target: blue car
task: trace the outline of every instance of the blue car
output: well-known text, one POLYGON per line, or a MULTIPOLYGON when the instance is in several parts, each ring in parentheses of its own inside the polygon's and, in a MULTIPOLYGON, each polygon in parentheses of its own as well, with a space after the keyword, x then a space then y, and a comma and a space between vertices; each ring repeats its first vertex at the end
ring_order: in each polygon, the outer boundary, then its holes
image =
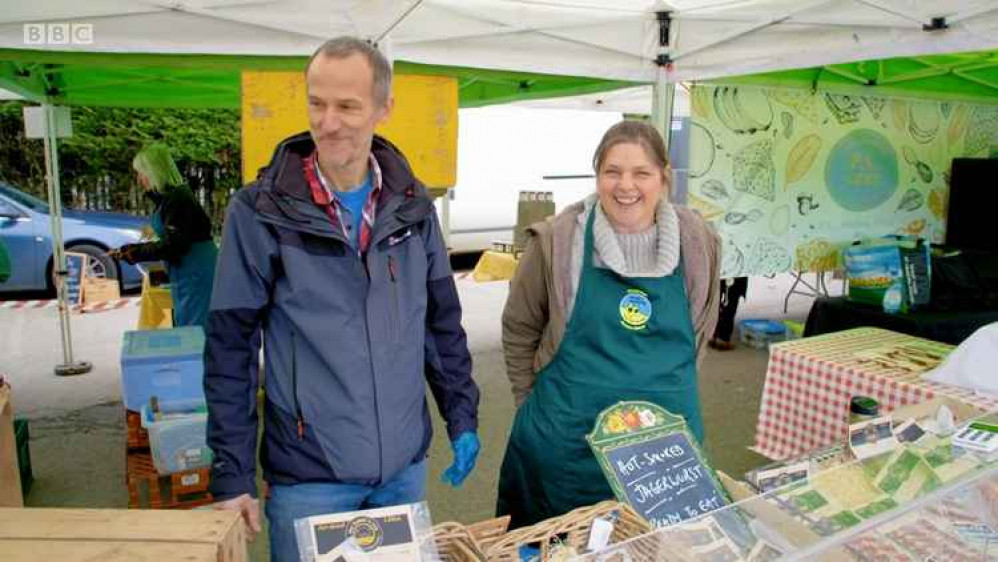
MULTIPOLYGON (((10 270, 6 280, 0 282, 0 292, 17 291, 52 290, 52 235, 47 203, 8 184, 0 182, 0 239, 9 257, 10 270)), ((67 250, 90 255, 88 275, 98 278, 119 279, 123 291, 141 286, 141 273, 135 266, 113 259, 107 252, 122 245, 139 241, 148 219, 127 214, 64 209, 63 214, 64 244, 67 250)))

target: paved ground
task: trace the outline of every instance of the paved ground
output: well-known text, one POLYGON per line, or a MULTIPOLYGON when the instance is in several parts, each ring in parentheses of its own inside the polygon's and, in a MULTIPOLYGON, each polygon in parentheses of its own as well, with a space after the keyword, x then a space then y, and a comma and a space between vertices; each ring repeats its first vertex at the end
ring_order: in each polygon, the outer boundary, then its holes
MULTIPOLYGON (((118 360, 123 332, 134 327, 139 309, 131 307, 122 310, 73 316, 72 327, 77 358, 93 362, 94 372, 75 378, 57 378, 51 368, 61 360, 58 323, 54 309, 22 311, 0 310, 0 372, 5 373, 13 386, 16 415, 31 419, 31 452, 36 481, 27 501, 29 506, 124 507, 128 503, 124 485, 124 410, 120 401, 118 360)), ((437 430, 430 457, 431 476, 428 497, 434 521, 456 520, 471 523, 491 516, 494 505, 496 481, 514 409, 503 369, 500 339, 500 315, 507 293, 507 283, 476 284, 469 279, 458 281, 465 314, 465 322, 475 363, 475 377, 482 389, 481 434, 483 449, 476 471, 460 490, 453 490, 436 480, 451 459, 449 449, 439 418, 435 419, 437 430)), ((743 348, 723 353, 710 351, 701 370, 700 379, 707 438, 707 453, 714 467, 736 476, 763 462, 763 458, 745 449, 752 441, 767 358, 765 351, 743 348)), ((787 275, 773 279, 757 278, 751 282, 748 301, 739 310, 739 317, 791 318, 803 320, 810 305, 810 298, 795 296, 788 315, 783 315, 783 299, 791 281, 787 275)), ((252 546, 255 560, 266 560, 265 540, 252 546)))

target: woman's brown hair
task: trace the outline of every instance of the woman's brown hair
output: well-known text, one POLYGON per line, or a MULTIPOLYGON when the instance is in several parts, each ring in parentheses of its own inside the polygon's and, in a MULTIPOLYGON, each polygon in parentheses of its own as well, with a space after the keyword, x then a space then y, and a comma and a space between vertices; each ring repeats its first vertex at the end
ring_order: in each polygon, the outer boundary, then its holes
POLYGON ((624 120, 612 126, 603 136, 595 152, 593 159, 593 170, 598 174, 610 149, 618 144, 627 143, 634 143, 643 147, 654 162, 660 166, 664 176, 668 178, 666 171, 669 165, 667 153, 662 137, 656 129, 649 124, 642 121, 624 120))

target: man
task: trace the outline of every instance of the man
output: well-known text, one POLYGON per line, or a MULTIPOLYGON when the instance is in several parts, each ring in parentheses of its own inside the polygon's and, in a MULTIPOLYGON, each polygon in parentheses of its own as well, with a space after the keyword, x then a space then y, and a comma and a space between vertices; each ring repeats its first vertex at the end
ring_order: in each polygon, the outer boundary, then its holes
POLYGON ((713 349, 721 351, 729 351, 735 349, 736 345, 732 340, 739 300, 746 298, 748 283, 748 277, 738 277, 733 279, 721 279, 720 290, 720 306, 716 328, 709 345, 713 349))
POLYGON ((373 132, 392 112, 390 63, 366 42, 347 37, 330 40, 316 51, 305 70, 310 131, 283 140, 257 182, 235 194, 227 213, 207 333, 205 389, 209 407, 208 441, 215 454, 211 484, 217 508, 240 510, 253 533, 260 529, 255 487, 256 382, 250 374, 254 359, 253 336, 260 328, 264 333, 266 401, 261 460, 270 493, 266 506, 274 561, 299 560, 293 522, 300 517, 421 501, 425 495, 426 452, 432 435, 425 395, 427 381, 445 421, 456 459, 442 477, 457 487, 471 471, 478 453, 477 422, 478 389, 471 377, 471 360, 461 322, 461 310, 433 204, 397 148, 373 132))

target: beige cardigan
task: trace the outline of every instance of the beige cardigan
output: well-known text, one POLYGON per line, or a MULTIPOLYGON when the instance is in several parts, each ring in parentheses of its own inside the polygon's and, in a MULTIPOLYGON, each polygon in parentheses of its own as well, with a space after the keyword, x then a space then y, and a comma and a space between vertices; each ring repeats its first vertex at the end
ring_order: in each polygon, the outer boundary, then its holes
MULTIPOLYGON (((502 320, 502 335, 505 360, 515 402, 518 407, 529 394, 539 371, 551 361, 563 338, 567 322, 565 315, 570 281, 572 241, 578 215, 584 212, 584 204, 580 202, 568 207, 552 219, 532 225, 528 230, 530 236, 512 281, 502 320)), ((713 334, 718 314, 720 259, 720 239, 713 227, 694 211, 684 206, 674 205, 679 220, 682 262, 693 327, 696 338, 698 361, 702 356, 706 342, 713 334)))

